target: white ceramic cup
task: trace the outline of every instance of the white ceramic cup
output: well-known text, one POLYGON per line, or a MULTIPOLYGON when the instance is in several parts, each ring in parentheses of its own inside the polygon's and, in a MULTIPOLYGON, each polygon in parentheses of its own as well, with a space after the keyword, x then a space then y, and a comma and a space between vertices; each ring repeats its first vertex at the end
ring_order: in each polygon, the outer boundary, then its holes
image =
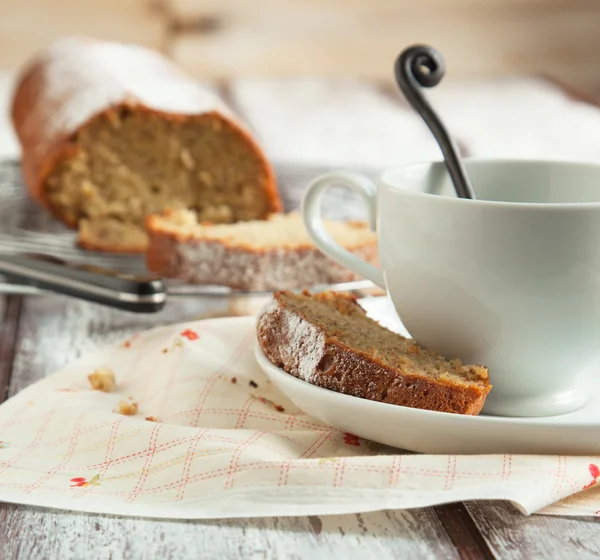
POLYGON ((307 229, 317 246, 332 259, 386 288, 402 322, 416 341, 448 357, 488 366, 492 385, 483 413, 508 416, 551 416, 579 409, 587 401, 586 378, 600 373, 600 165, 544 161, 466 159, 465 164, 478 200, 457 199, 443 161, 413 164, 383 172, 375 184, 365 177, 349 172, 330 173, 313 180, 303 198, 303 215, 307 229), (365 262, 335 243, 324 229, 320 209, 322 195, 332 185, 347 185, 364 199, 372 228, 377 226, 381 269, 365 262))

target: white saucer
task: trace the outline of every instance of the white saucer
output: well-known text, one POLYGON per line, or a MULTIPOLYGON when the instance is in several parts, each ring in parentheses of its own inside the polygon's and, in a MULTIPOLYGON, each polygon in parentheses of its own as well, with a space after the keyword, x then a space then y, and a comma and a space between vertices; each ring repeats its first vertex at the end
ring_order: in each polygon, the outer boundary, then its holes
POLYGON ((537 418, 506 418, 494 416, 466 416, 418 409, 376 402, 334 392, 312 385, 293 376, 273 365, 266 357, 257 342, 255 354, 258 363, 270 379, 296 406, 312 416, 334 427, 361 437, 409 451, 433 454, 490 454, 499 453, 577 455, 600 455, 600 377, 590 389, 591 396, 586 406, 578 411, 560 416, 537 418))

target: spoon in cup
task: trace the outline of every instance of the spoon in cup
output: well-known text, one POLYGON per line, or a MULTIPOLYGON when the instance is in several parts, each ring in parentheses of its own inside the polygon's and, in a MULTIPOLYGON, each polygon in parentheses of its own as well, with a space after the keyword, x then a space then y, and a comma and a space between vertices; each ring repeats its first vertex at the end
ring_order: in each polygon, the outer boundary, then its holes
POLYGON ((445 163, 453 183, 458 198, 472 199, 476 198, 473 188, 460 157, 459 149, 448 131, 434 110, 423 95, 420 88, 432 88, 440 83, 445 73, 445 64, 441 53, 432 47, 424 45, 414 45, 405 49, 398 57, 395 64, 395 74, 397 83, 407 100, 428 126, 436 140, 444 156, 445 163))

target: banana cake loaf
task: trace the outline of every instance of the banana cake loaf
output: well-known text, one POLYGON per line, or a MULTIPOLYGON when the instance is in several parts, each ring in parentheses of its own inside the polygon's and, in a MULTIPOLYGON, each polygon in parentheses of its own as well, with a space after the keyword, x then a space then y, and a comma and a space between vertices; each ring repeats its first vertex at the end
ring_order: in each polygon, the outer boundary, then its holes
POLYGON ((389 331, 368 317, 354 297, 330 292, 317 295, 301 294, 280 291, 275 293, 259 315, 257 323, 258 341, 268 359, 288 373, 308 382, 330 390, 366 399, 404 406, 458 414, 478 415, 491 388, 486 367, 475 365, 464 365, 458 360, 449 361, 411 340, 389 331))
POLYGON ((22 150, 22 168, 25 182, 32 196, 68 225, 79 228, 79 244, 89 249, 128 252, 144 252, 147 242, 144 223, 146 215, 160 212, 169 207, 194 209, 202 220, 223 223, 264 218, 282 209, 272 169, 259 146, 233 113, 217 96, 187 76, 163 55, 142 47, 69 36, 53 44, 29 63, 19 76, 12 104, 12 119, 22 150))
MULTIPOLYGON (((272 214, 268 219, 217 225, 199 223, 195 213, 188 210, 172 210, 147 218, 148 246, 146 257, 148 269, 162 277, 179 279, 189 283, 219 285, 248 290, 292 289, 353 280, 358 278, 354 273, 342 267, 321 253, 309 238, 300 215, 296 212, 285 214, 272 214)), ((369 262, 377 262, 377 235, 363 222, 326 221, 326 227, 337 242, 369 262)))

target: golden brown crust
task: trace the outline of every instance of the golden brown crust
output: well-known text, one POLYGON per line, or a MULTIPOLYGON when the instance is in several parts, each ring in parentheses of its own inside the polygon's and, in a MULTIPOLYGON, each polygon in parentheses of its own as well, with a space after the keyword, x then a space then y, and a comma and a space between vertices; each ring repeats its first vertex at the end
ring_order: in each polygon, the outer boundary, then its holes
MULTIPOLYGON (((147 230, 149 238, 148 246, 146 252, 146 267, 152 272, 160 276, 166 277, 173 270, 176 265, 178 240, 173 236, 163 234, 155 231, 152 227, 148 227, 147 230)), ((146 222, 148 226, 152 224, 152 216, 149 216, 146 222)))
MULTIPOLYGON (((36 60, 26 68, 18 78, 12 101, 11 113, 12 123, 21 146, 21 166, 25 184, 32 198, 52 212, 53 210, 43 192, 42 186, 54 167, 60 161, 61 157, 68 158, 70 150, 76 148, 69 145, 67 134, 48 135, 43 122, 37 122, 35 107, 41 102, 40 93, 43 89, 43 72, 41 60, 36 60)), ((66 224, 72 227, 74 224, 66 224)))
MULTIPOLYGON (((365 353, 347 346, 338 339, 312 323, 303 315, 286 307, 284 299, 285 292, 274 293, 272 303, 267 305, 258 318, 257 327, 258 340, 265 354, 271 362, 294 376, 326 389, 362 398, 391 404, 466 415, 477 415, 481 410, 491 386, 487 380, 471 385, 454 383, 451 379, 435 379, 409 374, 389 366, 377 357, 376 353, 365 353), (299 356, 289 352, 293 340, 298 340, 300 331, 304 335, 300 346, 306 356, 299 356)), ((339 294, 332 295, 344 307, 358 305, 353 301, 339 294)))
POLYGON ((137 255, 146 251, 148 244, 146 240, 133 239, 129 240, 122 237, 117 240, 113 238, 104 239, 89 232, 85 226, 82 226, 80 222, 77 239, 77 245, 83 250, 124 254, 137 255))
POLYGON ((137 243, 131 244, 125 244, 105 243, 92 240, 84 237, 78 236, 77 242, 77 246, 85 250, 90 251, 119 254, 128 255, 139 255, 145 251, 145 246, 137 243))
MULTIPOLYGON (((22 149, 21 164, 25 184, 32 198, 50 211, 70 227, 76 227, 77 223, 58 212, 49 201, 46 191, 46 181, 58 164, 62 161, 74 158, 78 148, 75 140, 79 131, 91 125, 95 120, 119 111, 126 107, 129 111, 147 112, 173 122, 191 121, 208 116, 217 118, 230 127, 248 146, 256 155, 261 164, 266 180, 264 186, 270 207, 269 212, 281 212, 282 204, 277 188, 274 171, 264 154, 250 133, 230 114, 223 114, 208 102, 213 98, 208 92, 206 96, 207 104, 205 109, 189 114, 167 112, 145 105, 139 100, 124 90, 123 98, 118 102, 107 105, 100 111, 89 116, 75 127, 66 130, 51 123, 53 103, 63 104, 65 99, 53 99, 48 94, 45 82, 46 78, 47 66, 52 62, 45 52, 26 66, 18 78, 12 101, 11 114, 13 125, 22 149)), ((171 76, 170 80, 177 80, 178 76, 171 76)), ((78 84, 74 83, 72 88, 77 88, 78 84)))

